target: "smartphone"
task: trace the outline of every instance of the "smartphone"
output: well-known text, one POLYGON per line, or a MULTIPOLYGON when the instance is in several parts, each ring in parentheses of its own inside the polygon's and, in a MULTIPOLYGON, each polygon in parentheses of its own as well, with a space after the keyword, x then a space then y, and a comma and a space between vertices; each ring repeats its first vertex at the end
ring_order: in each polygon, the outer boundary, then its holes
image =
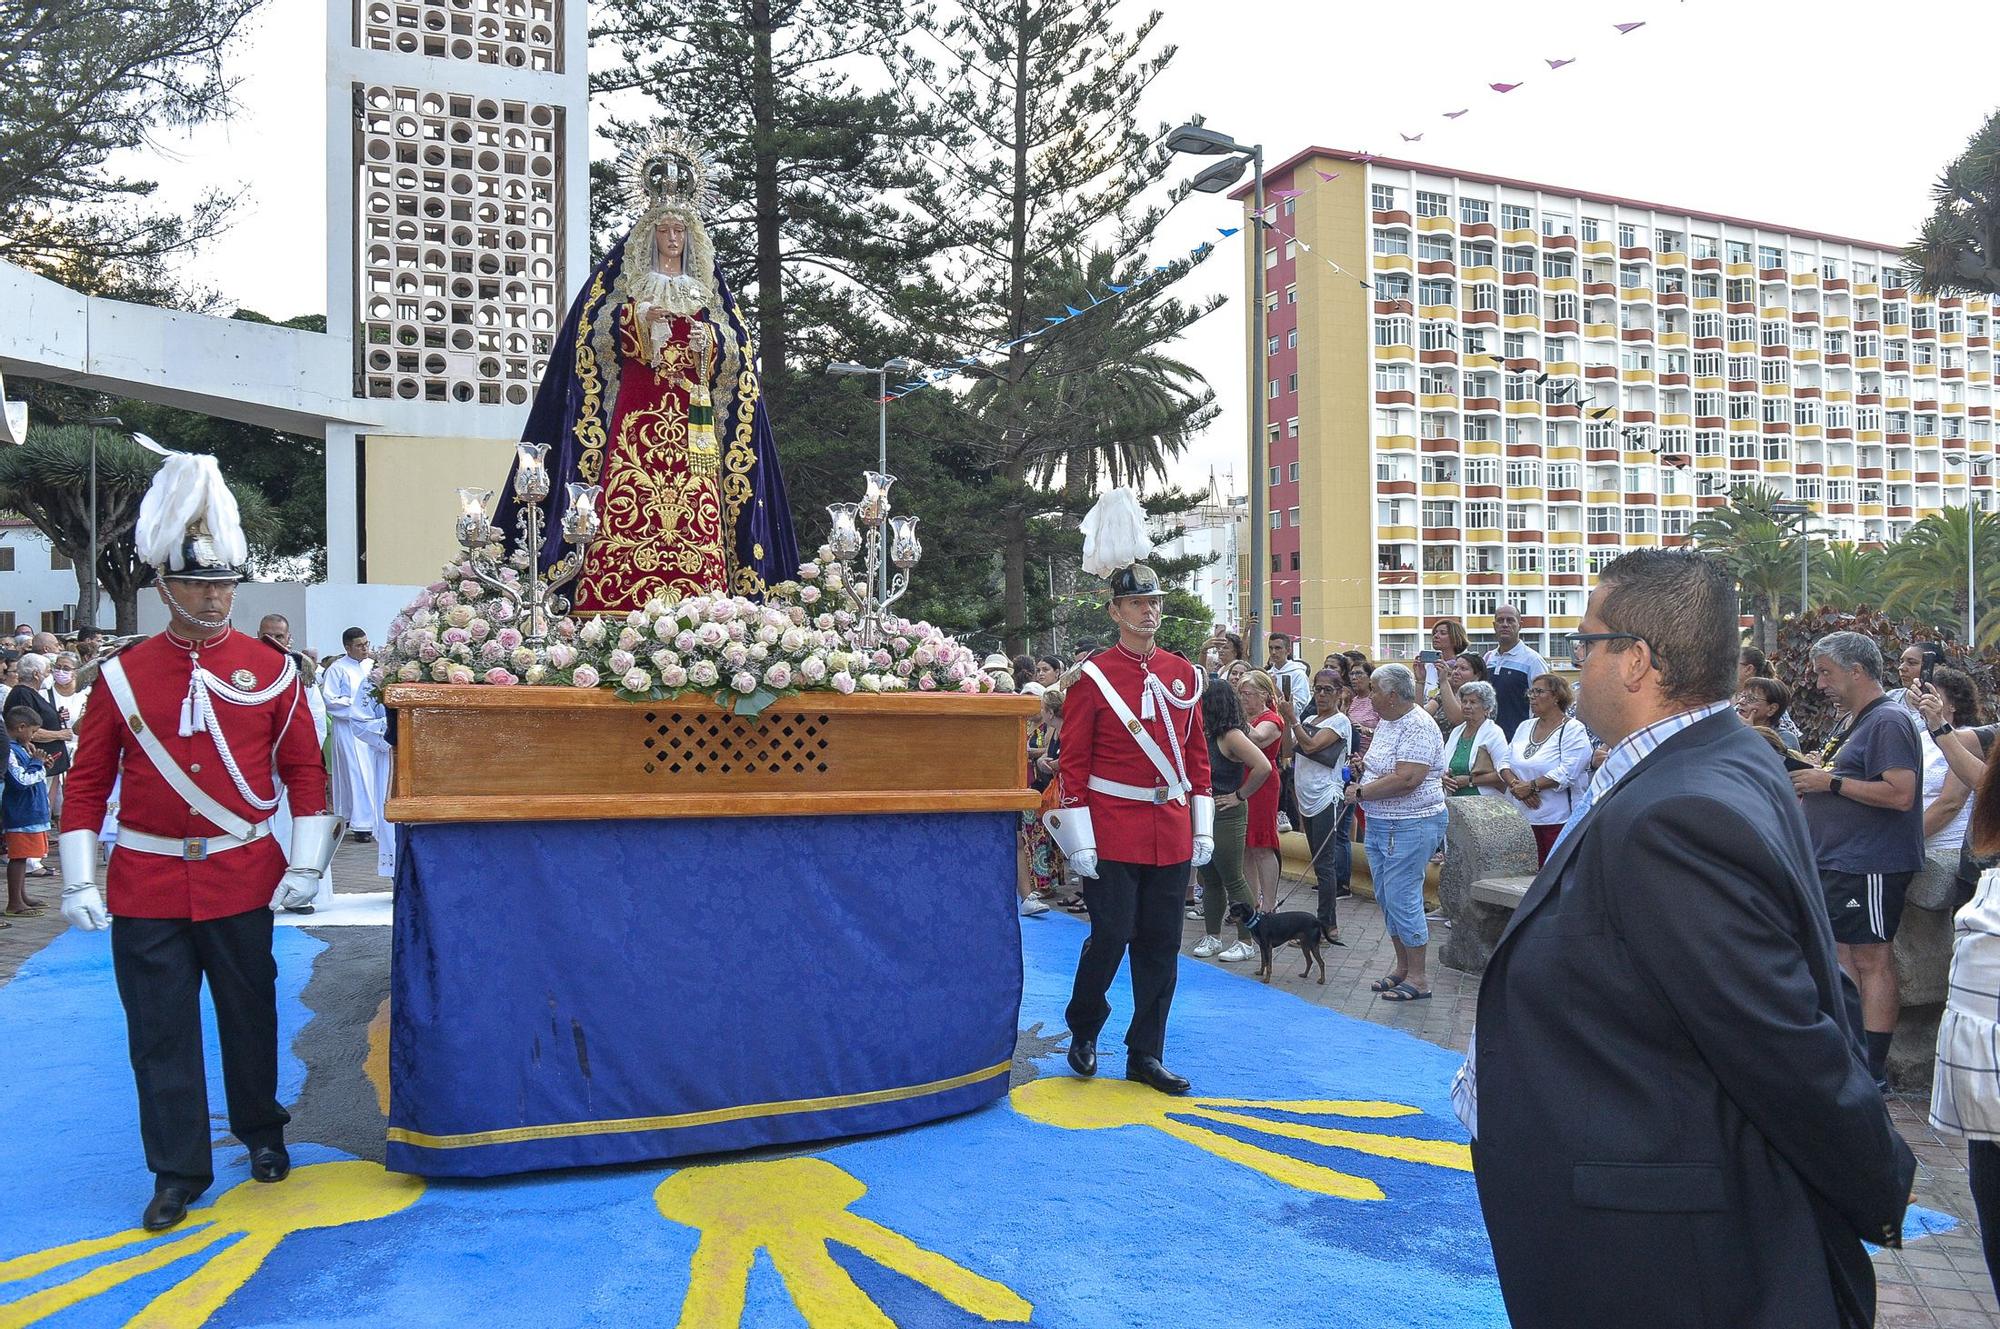
POLYGON ((1433 664, 1439 662, 1442 657, 1440 652, 1434 649, 1427 649, 1419 652, 1416 658, 1417 662, 1425 664, 1433 664))

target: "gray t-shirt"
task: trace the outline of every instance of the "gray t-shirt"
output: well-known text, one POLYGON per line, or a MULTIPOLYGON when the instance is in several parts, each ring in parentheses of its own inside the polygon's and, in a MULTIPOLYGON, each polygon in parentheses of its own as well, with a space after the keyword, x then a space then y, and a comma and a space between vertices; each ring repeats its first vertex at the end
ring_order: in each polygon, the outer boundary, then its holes
MULTIPOLYGON (((1854 874, 1914 872, 1924 864, 1923 807, 1919 796, 1908 811, 1869 807, 1831 791, 1805 795, 1802 802, 1819 869, 1854 874)), ((1920 777, 1923 765, 1919 742, 1906 710, 1885 700, 1867 707, 1839 743, 1829 770, 1836 776, 1852 781, 1877 781, 1889 770, 1907 770, 1920 777)))

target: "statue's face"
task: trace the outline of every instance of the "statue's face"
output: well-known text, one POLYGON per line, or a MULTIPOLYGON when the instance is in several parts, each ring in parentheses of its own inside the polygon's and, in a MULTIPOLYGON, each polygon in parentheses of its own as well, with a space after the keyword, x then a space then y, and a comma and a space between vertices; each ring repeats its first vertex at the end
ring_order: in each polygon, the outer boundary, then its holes
POLYGON ((683 271, 687 234, 686 223, 676 218, 667 218, 657 224, 654 235, 655 265, 657 270, 669 274, 676 274, 683 271))

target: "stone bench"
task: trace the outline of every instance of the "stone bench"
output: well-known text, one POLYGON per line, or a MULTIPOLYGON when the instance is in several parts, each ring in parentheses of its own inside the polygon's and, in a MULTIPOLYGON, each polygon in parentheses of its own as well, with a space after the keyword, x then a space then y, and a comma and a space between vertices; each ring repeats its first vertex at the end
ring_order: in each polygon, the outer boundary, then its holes
POLYGON ((1953 914, 1956 906, 1955 879, 1958 855, 1956 850, 1929 855, 1910 886, 1894 946, 1901 1010, 1888 1061, 1890 1080, 1900 1088, 1926 1092, 1931 1084, 1937 1030, 1946 996, 1953 943, 1953 914))
POLYGON ((1481 797, 1447 799, 1448 822, 1445 860, 1438 877, 1440 905, 1451 927, 1433 930, 1433 939, 1441 941, 1438 959, 1448 967, 1475 974, 1483 972, 1497 942, 1537 871, 1537 851, 1531 827, 1511 801, 1481 797))

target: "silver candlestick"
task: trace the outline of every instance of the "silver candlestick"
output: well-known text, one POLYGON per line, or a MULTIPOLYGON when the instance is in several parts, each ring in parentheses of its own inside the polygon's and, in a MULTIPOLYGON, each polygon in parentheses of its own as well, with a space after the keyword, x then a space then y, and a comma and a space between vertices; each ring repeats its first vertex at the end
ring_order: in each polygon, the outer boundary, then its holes
POLYGON ((921 545, 916 534, 917 517, 892 517, 888 494, 896 478, 881 472, 864 472, 866 490, 859 503, 838 503, 827 506, 831 524, 828 546, 840 568, 839 589, 859 620, 861 645, 872 650, 881 644, 888 609, 907 593, 911 570, 921 558, 921 545), (849 565, 858 555, 862 560, 858 570, 849 565))
POLYGON ((472 578, 513 605, 524 642, 540 660, 546 659, 546 639, 555 622, 569 612, 571 602, 559 592, 579 576, 589 547, 602 529, 597 507, 602 486, 568 483, 567 505, 560 531, 569 551, 544 575, 539 572, 545 539, 542 504, 551 493, 551 480, 544 461, 549 445, 525 442, 518 446, 513 491, 517 501, 516 552, 512 563, 496 551, 500 533, 487 517, 484 503, 493 496, 490 490, 459 489, 461 512, 454 528, 472 578))

